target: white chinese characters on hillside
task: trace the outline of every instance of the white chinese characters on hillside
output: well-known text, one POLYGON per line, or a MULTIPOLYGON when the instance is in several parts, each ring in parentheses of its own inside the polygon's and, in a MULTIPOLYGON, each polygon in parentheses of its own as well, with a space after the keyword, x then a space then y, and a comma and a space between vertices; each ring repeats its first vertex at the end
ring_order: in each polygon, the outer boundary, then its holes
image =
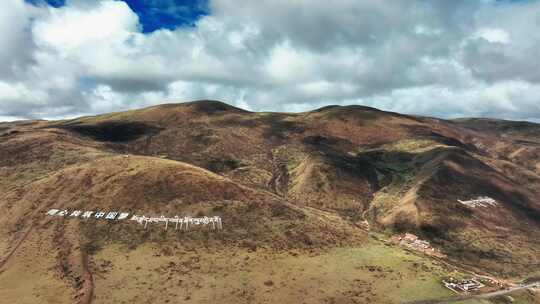
POLYGON ((130 214, 126 212, 108 212, 108 213, 101 211, 97 212, 91 211, 86 211, 76 210, 72 211, 66 210, 52 209, 47 212, 47 215, 54 216, 75 217, 86 218, 94 218, 98 219, 102 218, 110 220, 119 220, 126 219, 130 214))
MULTIPOLYGON (((188 230, 190 226, 211 226, 212 229, 222 230, 223 228, 221 217, 217 216, 207 217, 209 216, 199 217, 184 216, 184 217, 177 216, 170 218, 164 216, 156 217, 147 217, 143 215, 134 215, 128 220, 133 221, 143 225, 146 230, 149 223, 165 223, 164 227, 167 231, 170 223, 175 225, 175 230, 188 230)), ((72 210, 74 211, 56 209, 52 209, 47 212, 47 215, 69 218, 96 219, 111 220, 121 220, 128 219, 130 213, 113 211, 109 212, 99 211, 92 211, 72 210)))

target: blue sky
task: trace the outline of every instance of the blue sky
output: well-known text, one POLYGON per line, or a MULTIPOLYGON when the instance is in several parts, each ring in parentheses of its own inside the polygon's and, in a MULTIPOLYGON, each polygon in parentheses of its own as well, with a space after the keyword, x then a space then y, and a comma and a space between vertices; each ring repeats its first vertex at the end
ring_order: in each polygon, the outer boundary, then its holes
MULTIPOLYGON (((144 32, 147 33, 163 28, 168 29, 174 29, 180 26, 193 26, 198 19, 208 14, 208 4, 206 0, 123 0, 138 16, 144 32)), ((66 0, 44 0, 49 5, 57 8, 66 5, 66 0)), ((25 0, 28 2, 34 4, 42 3, 43 0, 25 0)))
POLYGON ((44 1, 40 0, 24 0, 27 2, 33 4, 39 4, 43 2, 45 2, 50 5, 54 7, 59 7, 64 5, 65 3, 65 1, 63 0, 48 0, 44 1))

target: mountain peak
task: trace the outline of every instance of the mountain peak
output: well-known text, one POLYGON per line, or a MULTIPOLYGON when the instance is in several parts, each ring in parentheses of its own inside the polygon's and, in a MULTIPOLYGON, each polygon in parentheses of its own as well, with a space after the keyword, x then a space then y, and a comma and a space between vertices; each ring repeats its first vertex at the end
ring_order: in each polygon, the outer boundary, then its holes
POLYGON ((192 109, 197 112, 199 112, 210 115, 214 114, 230 112, 243 113, 248 113, 249 111, 236 107, 222 101, 214 100, 195 100, 195 101, 176 103, 162 104, 157 106, 162 108, 173 107, 187 107, 192 109))

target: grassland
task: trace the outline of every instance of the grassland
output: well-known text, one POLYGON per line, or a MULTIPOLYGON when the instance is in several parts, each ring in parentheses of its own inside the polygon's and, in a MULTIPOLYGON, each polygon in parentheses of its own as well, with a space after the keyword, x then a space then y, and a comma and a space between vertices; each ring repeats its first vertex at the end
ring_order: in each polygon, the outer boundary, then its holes
POLYGON ((223 249, 216 251, 202 247, 196 250, 187 250, 175 245, 164 253, 162 247, 149 244, 131 250, 115 245, 109 246, 98 252, 92 260, 96 297, 94 303, 217 303, 316 303, 399 303, 404 300, 450 296, 451 292, 440 285, 440 279, 448 274, 449 269, 427 258, 372 240, 364 247, 337 248, 322 252, 297 251, 275 252, 260 250, 254 252, 241 249, 223 249))
POLYGON ((59 276, 56 270, 57 265, 55 260, 55 256, 50 254, 55 249, 51 247, 52 235, 44 233, 40 235, 36 234, 30 236, 13 257, 9 260, 8 264, 0 274, 0 303, 9 303, 26 304, 45 303, 56 304, 73 303, 73 290, 69 284, 59 276))

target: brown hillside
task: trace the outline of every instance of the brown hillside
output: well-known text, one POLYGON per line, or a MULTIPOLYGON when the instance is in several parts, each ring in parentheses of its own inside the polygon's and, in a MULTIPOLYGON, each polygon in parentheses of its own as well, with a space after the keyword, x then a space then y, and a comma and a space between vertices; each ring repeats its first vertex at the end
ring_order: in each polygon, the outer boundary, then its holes
POLYGON ((538 125, 476 120, 447 121, 439 119, 408 116, 360 106, 331 106, 304 113, 261 113, 245 111, 217 101, 199 101, 187 103, 161 105, 142 109, 60 121, 25 121, 0 124, 0 191, 4 194, 0 206, 4 212, 0 217, 0 281, 3 271, 11 275, 23 265, 43 261, 43 265, 36 265, 51 284, 72 287, 61 296, 86 304, 96 297, 94 289, 103 290, 103 278, 117 282, 104 269, 103 252, 127 251, 125 258, 115 257, 118 268, 122 260, 148 250, 158 257, 203 250, 225 250, 236 261, 236 252, 265 252, 272 255, 288 253, 317 255, 335 248, 371 246, 366 230, 387 235, 409 232, 428 240, 448 256, 448 261, 474 270, 506 277, 524 278, 537 272, 540 261, 540 152, 535 131, 538 125), (222 216, 224 231, 200 229, 184 232, 163 229, 162 224, 152 224, 146 229, 132 221, 116 222, 70 219, 46 216, 46 212, 53 208, 74 210, 121 211, 150 216, 222 216), (497 201, 497 206, 471 208, 457 202, 487 195, 497 201))

